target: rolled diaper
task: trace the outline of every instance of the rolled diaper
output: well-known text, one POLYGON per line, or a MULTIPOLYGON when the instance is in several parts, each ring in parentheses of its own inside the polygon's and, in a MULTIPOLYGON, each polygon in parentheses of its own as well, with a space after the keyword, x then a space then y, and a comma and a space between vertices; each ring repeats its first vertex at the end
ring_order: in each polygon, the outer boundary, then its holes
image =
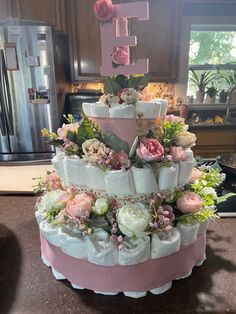
POLYGON ((160 116, 165 116, 167 112, 168 108, 168 100, 166 99, 157 98, 155 99, 150 100, 153 101, 157 101, 161 103, 160 116))
POLYGON ((135 106, 134 105, 130 105, 124 104, 125 105, 114 106, 109 109, 109 113, 111 118, 135 118, 136 114, 135 110, 135 106))
POLYGON ((88 187, 95 190, 105 190, 105 183, 104 176, 105 174, 103 170, 96 166, 88 163, 85 167, 86 169, 87 179, 86 177, 87 187, 88 187))
POLYGON ((181 239, 181 247, 189 245, 194 242, 197 238, 197 235, 199 227, 199 223, 193 224, 184 224, 180 222, 178 222, 177 225, 178 230, 180 231, 181 239))
POLYGON ((136 111, 137 113, 141 113, 143 114, 143 118, 155 118, 160 116, 160 112, 162 104, 158 101, 153 100, 151 101, 140 101, 136 102, 136 111))
POLYGON ((176 163, 172 162, 170 167, 168 167, 164 166, 159 168, 157 172, 157 180, 158 186, 160 191, 164 190, 168 190, 176 187, 178 183, 178 179, 179 165, 176 163))
POLYGON ((197 236, 199 236, 206 232, 207 228, 209 224, 209 220, 208 219, 204 219, 206 220, 200 222, 198 231, 197 236))
POLYGON ((109 107, 106 105, 100 102, 96 103, 94 103, 91 108, 91 115, 94 117, 109 117, 109 107))
POLYGON ((136 193, 151 193, 156 192, 158 191, 158 187, 156 178, 152 169, 153 168, 141 168, 131 167, 131 169, 133 177, 136 193))
POLYGON ((186 153, 186 157, 185 161, 193 161, 194 160, 193 151, 189 148, 188 147, 185 151, 186 153))
POLYGON ((116 265, 118 262, 118 250, 117 248, 110 239, 110 238, 109 234, 105 231, 101 229, 96 229, 93 234, 89 237, 87 239, 87 247, 88 261, 92 263, 105 266, 109 266, 116 265))
POLYGON ((65 159, 65 175, 67 184, 70 184, 79 186, 83 185, 87 185, 87 179, 86 166, 86 162, 82 159, 75 155, 71 156, 66 156, 65 159))
POLYGON ((192 173, 193 165, 194 164, 193 161, 179 161, 179 167, 178 184, 180 185, 184 185, 188 183, 190 179, 192 173))
POLYGON ((124 250, 123 248, 120 252, 119 250, 118 260, 120 265, 132 265, 136 264, 141 263, 150 259, 150 236, 146 236, 142 238, 138 238, 134 240, 130 238, 125 238, 125 239, 122 243, 124 246, 124 250))
POLYGON ((81 259, 86 258, 87 258, 87 247, 85 238, 81 235, 78 231, 72 230, 66 227, 63 227, 59 229, 58 233, 61 250, 67 255, 72 257, 81 259))
POLYGON ((86 116, 92 116, 92 108, 94 104, 95 103, 83 103, 82 105, 83 111, 86 116))
POLYGON ((119 103, 115 102, 112 103, 111 102, 109 106, 111 107, 109 108, 113 108, 121 106, 119 103))
POLYGON ((59 247, 60 245, 58 233, 59 228, 50 224, 45 220, 43 220, 42 222, 41 220, 39 227, 41 232, 47 241, 53 245, 57 246, 59 247))
POLYGON ((51 161, 53 166, 54 166, 56 174, 63 180, 65 180, 66 176, 65 178, 65 174, 64 157, 65 155, 60 153, 60 154, 55 155, 51 161))
POLYGON ((180 249, 180 233, 178 229, 174 228, 173 233, 170 234, 168 238, 163 239, 159 238, 159 236, 155 234, 152 235, 151 244, 151 258, 154 259, 163 257, 172 254, 180 249))
POLYGON ((126 170, 122 169, 123 170, 116 170, 106 171, 105 174, 105 190, 108 194, 125 195, 134 195, 135 193, 135 189, 132 174, 130 170, 126 170))
POLYGON ((43 222, 44 216, 44 210, 42 208, 38 208, 35 212, 35 217, 38 224, 39 225, 42 220, 43 222))

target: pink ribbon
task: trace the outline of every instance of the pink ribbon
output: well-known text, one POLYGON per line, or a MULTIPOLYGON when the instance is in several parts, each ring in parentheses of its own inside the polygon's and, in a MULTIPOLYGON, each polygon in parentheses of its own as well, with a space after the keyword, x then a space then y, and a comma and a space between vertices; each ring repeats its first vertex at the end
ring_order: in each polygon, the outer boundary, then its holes
POLYGON ((160 287, 171 281, 185 276, 191 272, 193 267, 205 259, 206 236, 203 234, 194 243, 168 256, 161 258, 152 260, 134 265, 124 266, 119 265, 111 266, 102 266, 90 263, 86 260, 73 258, 63 253, 60 248, 50 244, 41 234, 41 247, 42 255, 56 271, 60 273, 73 284, 85 288, 92 290, 110 292, 133 291, 139 292, 146 291, 160 287))

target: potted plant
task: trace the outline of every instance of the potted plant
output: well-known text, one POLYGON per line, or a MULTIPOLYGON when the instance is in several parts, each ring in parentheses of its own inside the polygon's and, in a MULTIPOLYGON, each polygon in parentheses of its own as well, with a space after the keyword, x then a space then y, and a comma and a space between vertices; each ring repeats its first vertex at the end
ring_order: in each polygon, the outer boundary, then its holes
POLYGON ((206 103, 209 104, 215 103, 217 93, 217 89, 213 86, 211 86, 211 88, 210 86, 206 92, 207 96, 206 103))
POLYGON ((198 91, 196 93, 196 103, 203 103, 205 92, 205 90, 208 84, 214 80, 218 78, 218 75, 209 71, 206 71, 199 75, 193 70, 195 69, 190 68, 191 74, 190 80, 198 87, 198 91))
POLYGON ((222 103, 226 103, 228 95, 228 92, 223 89, 219 94, 219 102, 222 103))

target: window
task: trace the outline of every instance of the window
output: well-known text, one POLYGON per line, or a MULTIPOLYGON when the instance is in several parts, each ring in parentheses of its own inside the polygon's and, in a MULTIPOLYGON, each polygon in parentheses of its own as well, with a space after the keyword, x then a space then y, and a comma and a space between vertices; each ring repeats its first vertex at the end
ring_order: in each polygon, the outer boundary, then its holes
POLYGON ((193 77, 193 71, 195 76, 200 77, 205 72, 209 73, 207 83, 205 87, 205 91, 210 87, 214 86, 216 88, 218 96, 222 90, 228 91, 232 86, 236 85, 236 27, 233 25, 191 25, 190 41, 189 48, 189 61, 188 68, 189 70, 187 96, 195 96, 198 86, 192 82, 190 78, 193 77))

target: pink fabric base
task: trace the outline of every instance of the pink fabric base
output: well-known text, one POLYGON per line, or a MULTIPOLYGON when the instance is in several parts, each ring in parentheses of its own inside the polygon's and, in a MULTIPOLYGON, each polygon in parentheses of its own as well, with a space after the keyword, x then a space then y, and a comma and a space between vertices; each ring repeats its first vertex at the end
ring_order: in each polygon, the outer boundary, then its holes
POLYGON ((89 262, 85 260, 73 258, 63 253, 60 248, 49 243, 41 234, 41 245, 42 257, 46 259, 52 267, 74 285, 92 290, 99 291, 113 292, 132 291, 140 292, 158 288, 173 280, 187 276, 193 270, 191 269, 205 259, 206 235, 202 235, 192 244, 180 250, 175 253, 165 257, 141 263, 136 265, 124 266, 117 265, 113 266, 100 266, 89 262))
MULTIPOLYGON (((105 118, 93 117, 89 116, 88 118, 93 121, 100 126, 101 129, 105 132, 111 132, 113 133, 123 140, 128 143, 129 147, 131 147, 135 138, 137 134, 137 128, 136 119, 134 118, 105 118)), ((155 123, 156 119, 142 119, 143 121, 147 126, 145 127, 145 131, 147 131, 151 128, 151 124, 155 123)))

